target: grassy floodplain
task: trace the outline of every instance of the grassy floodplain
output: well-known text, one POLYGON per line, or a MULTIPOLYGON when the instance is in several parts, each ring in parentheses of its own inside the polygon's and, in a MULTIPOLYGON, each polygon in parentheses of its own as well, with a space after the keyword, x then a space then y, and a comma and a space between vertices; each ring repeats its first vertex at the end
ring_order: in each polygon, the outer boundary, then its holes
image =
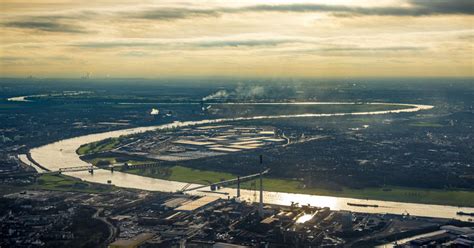
POLYGON ((89 193, 102 193, 110 191, 112 188, 111 186, 105 185, 96 184, 82 181, 78 179, 64 175, 56 174, 44 174, 39 177, 36 182, 32 185, 27 186, 27 189, 54 190, 52 191, 71 191, 89 193))
MULTIPOLYGON (((335 191, 317 188, 305 188, 298 180, 271 178, 264 178, 264 186, 265 190, 270 191, 319 195, 341 197, 378 200, 418 203, 448 205, 474 207, 474 192, 461 190, 444 190, 397 187, 374 188, 356 189, 345 188, 339 191, 335 191)), ((163 179, 183 182, 204 184, 237 177, 237 176, 229 173, 210 171, 196 170, 191 168, 180 166, 174 166, 172 167, 166 167, 142 169, 134 169, 128 170, 125 172, 144 176, 163 179)), ((251 182, 242 183, 242 188, 253 189, 251 182)))
POLYGON ((77 149, 77 154, 82 155, 97 153, 102 152, 109 151, 117 147, 120 143, 120 138, 110 138, 101 141, 90 143, 80 146, 78 150, 77 149))

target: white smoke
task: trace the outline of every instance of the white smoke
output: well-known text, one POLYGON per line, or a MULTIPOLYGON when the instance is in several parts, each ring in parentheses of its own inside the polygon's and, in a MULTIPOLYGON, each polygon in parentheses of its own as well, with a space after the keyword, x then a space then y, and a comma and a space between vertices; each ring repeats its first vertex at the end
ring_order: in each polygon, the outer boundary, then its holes
POLYGON ((252 99, 256 98, 261 97, 265 94, 265 88, 262 86, 254 86, 240 85, 235 89, 234 94, 237 97, 235 98, 246 99, 252 99))
POLYGON ((264 87, 262 86, 261 86, 260 86, 238 85, 236 89, 230 92, 225 90, 220 90, 203 98, 202 100, 205 101, 219 99, 225 99, 231 96, 236 98, 239 99, 253 99, 261 97, 265 95, 266 91, 264 87))
POLYGON ((216 92, 203 98, 202 100, 205 101, 217 99, 223 99, 228 97, 229 95, 229 93, 225 90, 220 90, 216 92))
POLYGON ((155 108, 153 108, 150 113, 152 115, 158 115, 159 114, 159 110, 155 108))
POLYGON ((220 90, 201 99, 204 101, 213 100, 224 100, 228 98, 251 100, 255 99, 274 98, 290 97, 295 95, 297 88, 293 85, 253 85, 249 84, 239 84, 235 89, 231 90, 220 90))

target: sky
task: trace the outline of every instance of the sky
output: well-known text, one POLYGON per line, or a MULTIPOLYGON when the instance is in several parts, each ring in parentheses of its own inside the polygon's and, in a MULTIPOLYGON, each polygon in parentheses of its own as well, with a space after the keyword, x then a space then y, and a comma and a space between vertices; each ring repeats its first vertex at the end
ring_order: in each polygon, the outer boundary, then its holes
POLYGON ((96 78, 113 77, 143 77, 147 78, 183 76, 282 77, 474 77, 474 0, 360 0, 356 1, 340 0, 310 1, 256 0, 222 1, 206 0, 137 0, 131 1, 113 0, 82 1, 78 0, 0 0, 0 76, 7 77, 79 77, 89 74, 96 78))

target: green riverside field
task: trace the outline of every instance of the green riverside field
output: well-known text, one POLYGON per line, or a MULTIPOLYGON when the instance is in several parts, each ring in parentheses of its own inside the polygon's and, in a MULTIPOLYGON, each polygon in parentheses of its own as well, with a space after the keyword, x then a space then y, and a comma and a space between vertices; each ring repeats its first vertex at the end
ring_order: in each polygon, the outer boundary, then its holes
MULTIPOLYGON (((335 191, 317 188, 303 188, 303 186, 299 181, 288 179, 264 178, 264 189, 270 191, 307 194, 365 199, 393 201, 432 204, 474 207, 474 192, 462 190, 444 190, 396 187, 375 188, 355 189, 345 188, 340 191, 335 191)), ((238 176, 228 173, 197 170, 181 166, 175 166, 171 167, 167 167, 140 169, 132 169, 125 171, 128 173, 150 177, 183 182, 202 184, 207 184, 227 179, 235 178, 238 176)), ((253 189, 251 182, 242 183, 242 188, 253 189)))
POLYGON ((114 186, 98 184, 86 182, 80 180, 69 176, 61 175, 51 175, 45 174, 47 175, 42 175, 38 178, 36 183, 32 185, 27 186, 26 189, 54 190, 55 191, 71 191, 87 193, 102 193, 109 192, 114 186))

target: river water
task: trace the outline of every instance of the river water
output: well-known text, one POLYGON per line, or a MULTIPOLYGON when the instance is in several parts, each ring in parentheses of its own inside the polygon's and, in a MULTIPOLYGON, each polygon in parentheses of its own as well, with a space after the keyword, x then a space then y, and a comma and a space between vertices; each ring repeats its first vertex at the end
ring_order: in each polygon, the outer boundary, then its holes
MULTIPOLYGON (((214 119, 210 120, 175 122, 157 126, 133 128, 81 136, 63 140, 33 149, 30 152, 33 159, 44 167, 53 171, 68 167, 85 166, 90 166, 90 164, 80 159, 76 152, 81 145, 123 135, 128 135, 148 131, 207 124, 247 120, 291 118, 372 115, 405 113, 431 109, 434 106, 426 105, 383 103, 367 103, 371 104, 404 106, 400 109, 383 111, 321 114, 307 113, 309 114, 242 117, 214 119)), ((366 200, 338 197, 285 193, 264 191, 264 202, 270 204, 289 205, 294 202, 304 205, 309 204, 313 206, 328 207, 334 210, 347 210, 355 212, 400 214, 408 212, 412 215, 419 216, 447 218, 454 218, 467 221, 469 217, 456 215, 456 211, 474 212, 474 208, 459 207, 438 205, 406 203, 386 201, 366 200), (377 205, 380 207, 362 207, 348 206, 347 202, 365 204, 377 205)), ((186 183, 157 179, 119 172, 111 172, 107 170, 94 170, 93 176, 87 172, 71 172, 65 174, 87 181, 105 184, 110 180, 116 186, 154 191, 175 192, 184 187, 186 183)), ((258 194, 251 190, 241 190, 241 199, 245 200, 256 201, 258 194)), ((357 104, 355 103, 327 102, 300 102, 298 103, 257 103, 261 104, 340 104, 357 104)), ((219 191, 229 195, 219 194, 223 197, 235 197, 236 189, 224 188, 219 191)), ((189 194, 210 194, 203 192, 193 191, 189 194)), ((192 185, 192 187, 200 185, 192 185)))

